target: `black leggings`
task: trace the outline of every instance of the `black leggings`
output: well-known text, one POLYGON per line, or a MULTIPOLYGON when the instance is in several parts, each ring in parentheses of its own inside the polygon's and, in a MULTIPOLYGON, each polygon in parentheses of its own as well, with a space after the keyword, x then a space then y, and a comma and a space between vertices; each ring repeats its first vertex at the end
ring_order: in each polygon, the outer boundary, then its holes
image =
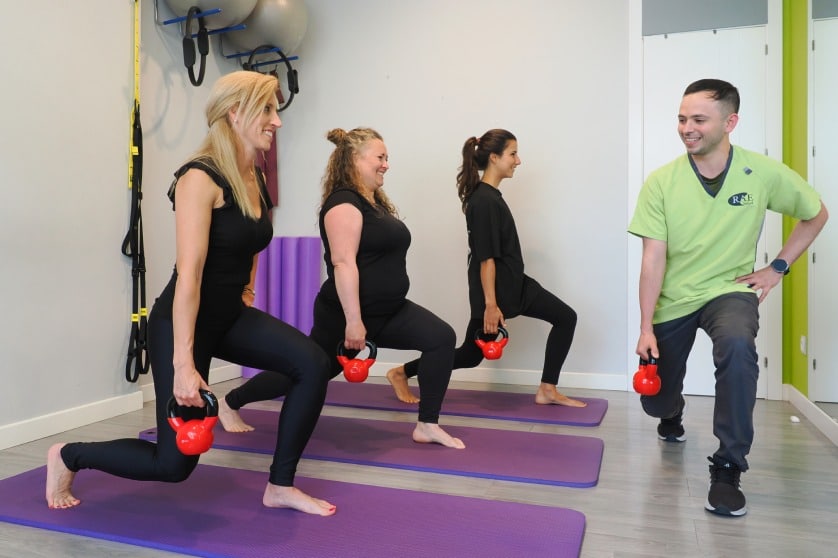
MULTIPOLYGON (((545 356, 541 382, 557 386, 561 369, 568 354, 571 346, 577 321, 577 313, 557 297, 533 281, 527 288, 536 290, 532 303, 518 314, 504 318, 512 318, 518 315, 535 318, 549 322, 553 326, 548 335, 545 351, 545 356)), ((463 344, 455 350, 453 369, 472 368, 481 363, 484 358, 482 351, 474 341, 475 331, 483 329, 483 318, 471 318, 466 329, 463 344)), ((408 377, 417 376, 418 360, 405 363, 405 372, 408 377)))
MULTIPOLYGON (((288 383, 287 395, 279 419, 276 448, 270 471, 270 483, 281 486, 292 486, 298 462, 316 424, 325 398, 329 367, 327 357, 319 347, 298 330, 255 308, 245 307, 236 319, 211 326, 200 323, 196 329, 193 353, 196 368, 207 382, 211 359, 215 357, 246 366, 281 370, 288 383)), ((103 442, 66 444, 62 449, 62 457, 69 470, 94 469, 128 479, 178 482, 185 480, 197 465, 199 457, 183 455, 176 447, 176 434, 167 422, 167 402, 173 392, 173 333, 171 319, 157 315, 152 311, 148 324, 150 358, 155 390, 158 439, 157 444, 133 438, 103 442)), ((183 409, 185 418, 191 418, 186 414, 188 409, 183 409)))
MULTIPOLYGON (((457 334, 448 324, 426 309, 408 300, 397 312, 386 316, 364 317, 364 323, 367 329, 367 339, 374 342, 378 347, 405 350, 417 350, 423 352, 416 365, 420 389, 419 422, 438 423, 440 411, 450 378, 457 334)), ((276 398, 284 395, 289 383, 288 379, 274 371, 266 370, 256 375, 247 382, 229 393, 226 400, 231 408, 238 409, 250 402, 276 398)), ((330 355, 335 354, 338 345, 345 338, 345 319, 341 309, 324 303, 318 298, 314 306, 314 326, 311 332, 311 338, 330 355)), ((331 359, 331 377, 339 375, 343 369, 332 355, 331 359)), ((353 353, 349 351, 346 355, 353 357, 353 353)))

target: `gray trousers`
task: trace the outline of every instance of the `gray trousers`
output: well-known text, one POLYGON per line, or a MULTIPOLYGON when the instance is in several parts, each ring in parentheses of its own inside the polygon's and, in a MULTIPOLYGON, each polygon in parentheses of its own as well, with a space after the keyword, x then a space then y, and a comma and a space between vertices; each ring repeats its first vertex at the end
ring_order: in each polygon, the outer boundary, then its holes
POLYGON ((663 386, 656 396, 641 396, 641 404, 648 415, 659 418, 672 418, 683 410, 683 381, 686 374, 686 362, 693 346, 698 327, 706 332, 713 343, 712 355, 715 368, 715 401, 713 430, 720 443, 716 456, 739 467, 744 473, 748 468, 747 457, 754 438, 753 415, 759 371, 755 340, 759 326, 758 297, 750 293, 729 293, 712 300, 699 310, 681 318, 654 325, 659 350, 658 371, 663 386))

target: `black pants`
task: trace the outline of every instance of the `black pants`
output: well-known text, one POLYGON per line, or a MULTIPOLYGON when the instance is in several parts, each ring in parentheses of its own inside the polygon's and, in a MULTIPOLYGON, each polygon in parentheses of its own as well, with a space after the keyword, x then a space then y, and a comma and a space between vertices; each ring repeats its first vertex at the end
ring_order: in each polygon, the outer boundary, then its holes
POLYGON ((680 413, 683 407, 682 393, 687 361, 699 327, 707 333, 713 344, 712 356, 715 367, 715 400, 713 430, 720 443, 715 455, 725 461, 735 464, 744 472, 749 468, 746 458, 754 438, 753 416, 759 371, 755 341, 759 325, 758 297, 750 293, 731 293, 712 300, 699 310, 684 317, 654 325, 659 350, 658 371, 662 384, 660 392, 654 396, 640 396, 641 403, 646 413, 656 418, 670 418, 680 413))
MULTIPOLYGON (((534 318, 549 322, 553 326, 548 335, 545 350, 545 355, 541 382, 557 385, 561 369, 570 350, 577 321, 577 314, 572 308, 537 283, 533 282, 527 287, 537 290, 531 298, 532 302, 518 314, 504 318, 512 318, 518 315, 534 318)), ((472 318, 468 323, 462 345, 455 350, 453 369, 470 368, 476 367, 484 358, 481 350, 474 341, 475 331, 483 331, 483 316, 479 318, 472 318)), ((409 378, 417 374, 418 360, 405 363, 405 372, 409 378)))
MULTIPOLYGON (((213 357, 248 366, 281 370, 288 382, 287 396, 279 418, 276 447, 270 471, 270 483, 282 486, 292 486, 298 462, 316 424, 325 398, 329 367, 325 353, 314 343, 298 330, 259 310, 242 306, 242 310, 232 323, 200 324, 195 333, 194 356, 196 368, 207 382, 210 362, 213 357)), ((158 442, 154 443, 133 438, 93 443, 73 443, 65 445, 60 454, 69 470, 95 469, 128 479, 179 482, 185 480, 197 465, 199 457, 183 455, 176 447, 176 434, 167 421, 167 402, 173 392, 173 333, 171 320, 152 311, 148 324, 150 358, 155 390, 158 442)))
MULTIPOLYGON (((367 339, 375 343, 377 347, 404 350, 417 350, 423 352, 416 365, 420 389, 419 422, 438 423, 440 411, 450 378, 456 340, 455 332, 448 324, 426 309, 408 300, 397 312, 384 316, 367 316, 363 318, 367 331, 367 339)), ((335 355, 338 344, 345 339, 345 318, 341 308, 325 303, 319 297, 314 304, 314 325, 310 334, 312 339, 330 355, 335 355)), ((227 401, 231 408, 237 409, 248 403, 283 396, 287 388, 288 379, 273 371, 265 370, 228 394, 227 401)), ((342 369, 336 358, 331 356, 331 377, 339 375, 342 369)), ((350 350, 346 356, 354 356, 350 350)))

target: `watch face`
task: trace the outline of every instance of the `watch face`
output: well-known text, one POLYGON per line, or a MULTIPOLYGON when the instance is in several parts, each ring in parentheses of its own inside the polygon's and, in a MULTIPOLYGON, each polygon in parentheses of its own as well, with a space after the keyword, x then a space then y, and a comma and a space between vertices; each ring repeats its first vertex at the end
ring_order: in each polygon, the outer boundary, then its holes
POLYGON ((776 259, 771 262, 771 266, 776 272, 780 273, 787 274, 789 270, 789 264, 784 260, 780 259, 776 259))

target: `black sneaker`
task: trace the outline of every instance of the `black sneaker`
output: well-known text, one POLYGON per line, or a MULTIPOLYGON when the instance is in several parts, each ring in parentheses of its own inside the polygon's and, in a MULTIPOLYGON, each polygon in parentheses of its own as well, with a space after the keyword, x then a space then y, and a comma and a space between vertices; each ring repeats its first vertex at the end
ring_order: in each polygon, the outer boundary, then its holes
POLYGON ((740 476, 741 472, 738 466, 714 456, 707 459, 711 462, 709 466, 711 480, 707 500, 705 504, 705 509, 715 514, 727 516, 742 516, 747 513, 746 500, 740 486, 740 476))
POLYGON ((661 419, 657 429, 659 439, 668 442, 677 443, 684 442, 686 439, 685 431, 682 424, 683 414, 683 407, 681 412, 674 417, 661 419))

